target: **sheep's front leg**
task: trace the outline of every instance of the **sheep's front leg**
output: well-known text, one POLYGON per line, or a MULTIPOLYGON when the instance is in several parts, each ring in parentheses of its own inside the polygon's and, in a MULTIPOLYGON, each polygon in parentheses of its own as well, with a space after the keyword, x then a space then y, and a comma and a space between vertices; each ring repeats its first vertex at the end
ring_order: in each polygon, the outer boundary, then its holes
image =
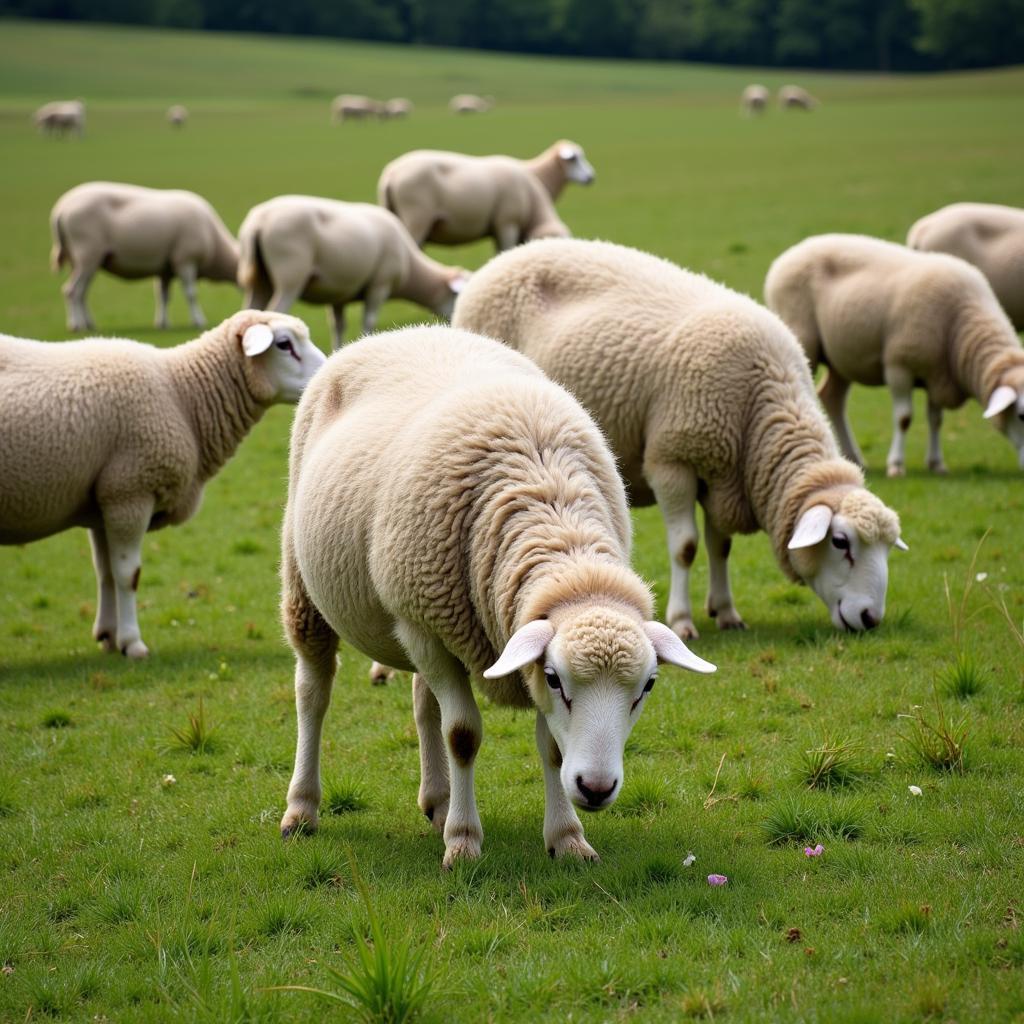
POLYGON ((859 466, 864 466, 863 456, 853 435, 846 411, 847 398, 850 386, 850 381, 840 376, 832 369, 828 369, 818 392, 822 404, 831 422, 842 452, 845 457, 859 466))
POLYGON ((395 632, 435 698, 440 710, 440 729, 447 749, 450 784, 449 809, 443 832, 446 849, 442 867, 449 869, 457 860, 479 858, 483 834, 475 800, 474 783, 474 764, 482 738, 482 722, 466 671, 435 637, 406 622, 399 622, 395 632))
POLYGON ((421 778, 418 800, 418 805, 437 831, 443 835, 449 810, 450 790, 447 751, 444 739, 440 706, 429 686, 419 673, 414 673, 412 683, 414 714, 418 734, 421 778))
POLYGON ((152 514, 153 504, 151 500, 127 506, 103 507, 103 513, 108 559, 116 596, 116 646, 125 656, 135 659, 146 657, 149 652, 142 640, 138 623, 136 600, 141 573, 141 550, 144 535, 152 514))
POLYGON ((156 305, 155 326, 159 329, 166 329, 168 325, 168 303, 170 283, 170 278, 160 275, 154 281, 156 305))
POLYGON ((728 573, 728 558, 731 548, 731 538, 719 532, 705 511, 705 540, 708 552, 710 573, 709 590, 706 607, 709 616, 715 619, 719 629, 745 629, 746 626, 734 605, 728 573))
POLYGON ((176 273, 181 283, 189 309, 192 322, 197 328, 206 328, 206 319, 198 303, 197 280, 198 275, 196 266, 192 264, 184 264, 176 268, 176 273))
POLYGON ((543 832, 545 847, 552 858, 568 856, 584 860, 599 860, 598 854, 585 839, 582 826, 574 807, 565 792, 560 776, 562 754, 549 729, 542 713, 537 710, 535 735, 537 747, 543 767, 545 786, 545 811, 543 832))
POLYGON ((332 351, 337 351, 343 346, 346 326, 345 317, 345 303, 333 303, 330 308, 330 325, 332 340, 332 351))
POLYGON ((80 263, 74 267, 62 290, 65 298, 67 310, 67 328, 72 331, 82 331, 94 329, 94 324, 86 304, 86 293, 93 277, 98 269, 98 265, 80 263))
POLYGON ((93 637, 108 652, 116 652, 117 612, 116 592, 105 532, 102 528, 90 528, 89 534, 95 572, 97 580, 97 610, 93 628, 93 637))
POLYGON ((376 330, 381 308, 390 295, 390 288, 386 285, 373 285, 368 288, 365 294, 363 316, 363 334, 369 334, 376 330))
POLYGON ((502 224, 497 227, 495 231, 495 239, 498 251, 506 251, 518 245, 521 237, 520 227, 516 224, 502 224))
POLYGON ((665 523, 668 537, 671 576, 667 615, 667 623, 683 640, 697 638, 699 634, 693 622, 689 590, 690 570, 697 553, 698 539, 695 511, 699 481, 691 468, 678 463, 651 463, 644 466, 644 474, 654 494, 665 523))
POLYGON ((934 404, 929 395, 927 407, 927 414, 929 430, 929 436, 927 466, 929 470, 938 474, 944 474, 948 472, 943 456, 941 445, 940 434, 943 417, 943 407, 934 404))
POLYGON ((885 370, 885 380, 890 390, 893 403, 893 439, 887 459, 887 476, 898 477, 905 475, 905 451, 906 435, 912 421, 912 396, 913 376, 901 367, 887 366, 885 370))

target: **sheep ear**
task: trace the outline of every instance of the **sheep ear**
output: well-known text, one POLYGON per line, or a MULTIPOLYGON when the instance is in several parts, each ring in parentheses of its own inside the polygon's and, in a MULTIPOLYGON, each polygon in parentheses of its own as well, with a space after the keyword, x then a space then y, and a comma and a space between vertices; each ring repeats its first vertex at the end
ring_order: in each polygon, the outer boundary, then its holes
POLYGON ((549 620, 539 619, 530 622, 518 629, 509 640, 496 663, 482 673, 485 679, 494 679, 507 675, 538 659, 544 652, 556 632, 549 620))
POLYGON ((246 329, 242 337, 242 347, 246 356, 253 357, 267 350, 273 342, 273 332, 267 324, 258 323, 250 326, 246 329))
POLYGON ((677 635, 668 627, 658 621, 648 621, 643 624, 644 631, 654 648, 659 662, 669 663, 688 670, 701 673, 715 673, 716 666, 700 658, 691 652, 677 635))
POLYGON ((833 510, 828 505, 815 505, 808 509, 800 518, 787 547, 790 550, 813 546, 823 540, 827 533, 833 516, 833 510))
POLYGON ((990 397, 987 408, 983 414, 984 418, 991 418, 1003 411, 1016 402, 1017 398, 1016 392, 1013 388, 1006 385, 1000 385, 995 389, 990 397))
POLYGON ((568 161, 573 159, 577 156, 575 148, 566 144, 559 148, 559 157, 563 160, 568 161))
POLYGON ((899 536, 894 543, 895 548, 899 550, 904 552, 909 551, 909 547, 899 536))

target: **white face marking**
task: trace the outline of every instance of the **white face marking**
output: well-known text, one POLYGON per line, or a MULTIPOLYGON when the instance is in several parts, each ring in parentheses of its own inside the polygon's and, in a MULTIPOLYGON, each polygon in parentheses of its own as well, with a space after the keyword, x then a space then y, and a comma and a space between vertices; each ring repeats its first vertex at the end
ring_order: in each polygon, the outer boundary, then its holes
MULTIPOLYGON (((267 349, 252 358, 259 358, 268 377, 275 389, 275 402, 294 403, 298 401, 304 389, 326 358, 310 339, 308 329, 302 321, 292 317, 284 317, 270 321, 264 326, 273 334, 267 349)), ((246 333, 246 337, 258 327, 264 327, 261 323, 250 328, 246 333)), ((266 339, 261 333, 261 341, 266 339)))
POLYGON ((564 145, 558 153, 565 166, 566 174, 570 181, 583 184, 591 184, 596 176, 594 170, 585 157, 581 148, 564 145))
POLYGON ((1004 413, 1004 432, 1008 439, 1018 451, 1019 468, 1024 469, 1024 394, 1017 397, 1015 406, 1004 413))

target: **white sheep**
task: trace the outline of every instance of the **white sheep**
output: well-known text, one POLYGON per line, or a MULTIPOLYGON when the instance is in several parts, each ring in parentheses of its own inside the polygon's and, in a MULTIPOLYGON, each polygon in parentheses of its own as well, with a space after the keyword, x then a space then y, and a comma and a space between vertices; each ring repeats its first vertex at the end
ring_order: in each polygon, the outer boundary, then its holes
POLYGON ((803 88, 795 85, 787 85, 780 88, 778 95, 778 101, 780 106, 785 109, 801 109, 807 111, 813 110, 820 105, 818 100, 803 88))
POLYGON ((69 101, 56 101, 48 103, 36 110, 32 120, 43 134, 62 136, 66 134, 83 135, 85 124, 85 103, 78 99, 69 101))
POLYGON ((380 116, 385 119, 405 118, 412 113, 414 106, 412 102, 405 98, 392 98, 382 104, 380 116))
POLYGON ((850 383, 889 387, 893 402, 893 439, 887 459, 888 476, 902 476, 905 471, 905 440, 912 418, 912 388, 923 387, 927 392, 929 433, 927 464, 932 471, 946 473, 939 437, 944 409, 958 408, 970 396, 985 405, 985 414, 1012 441, 1024 469, 1024 349, 984 275, 965 261, 946 254, 917 252, 901 245, 865 236, 833 234, 812 237, 787 250, 773 262, 765 282, 766 301, 795 332, 813 368, 822 362, 829 368, 819 393, 846 456, 861 465, 864 461, 850 430, 845 408, 850 383))
POLYGON ((167 305, 170 283, 176 276, 181 282, 194 326, 205 327, 205 318, 198 304, 196 284, 199 278, 235 282, 238 255, 237 244, 211 205, 203 198, 189 191, 152 189, 134 185, 97 181, 76 186, 60 197, 50 213, 52 242, 51 263, 55 272, 67 261, 72 271, 63 288, 67 306, 67 328, 76 332, 96 328, 86 305, 86 292, 95 273, 101 269, 124 279, 156 278, 156 327, 168 326, 167 305))
POLYGON ((944 252, 964 259, 976 266, 985 274, 995 294, 1018 331, 1024 330, 1024 209, 986 203, 956 203, 945 207, 917 221, 910 230, 907 240, 908 247, 918 250, 944 252))
POLYGON ((440 151, 418 150, 404 154, 384 167, 378 183, 378 203, 396 213, 419 246, 428 241, 453 246, 492 236, 501 251, 527 240, 544 237, 566 237, 571 233, 555 212, 554 203, 568 181, 591 184, 596 175, 579 145, 564 139, 529 161, 498 155, 479 157, 440 151))
POLYGON ((99 592, 93 636, 106 649, 139 659, 149 652, 140 635, 136 607, 144 533, 186 521, 197 511, 203 489, 271 404, 295 401, 324 359, 300 319, 246 310, 189 343, 165 350, 128 340, 96 338, 57 344, 0 336, 0 544, 26 544, 77 526, 88 528, 99 592))
POLYGON ((179 104, 175 104, 168 108, 166 115, 166 119, 171 126, 175 128, 180 128, 184 126, 188 119, 189 114, 187 108, 179 104))
POLYGON ((744 627, 731 595, 727 567, 732 534, 766 530, 784 573, 811 586, 825 604, 837 629, 872 629, 884 616, 889 549, 900 543, 898 517, 864 487, 861 471, 841 457, 816 400, 806 360, 789 331, 775 316, 746 296, 649 254, 604 242, 550 239, 496 257, 475 274, 455 304, 454 325, 500 338, 535 361, 550 377, 567 387, 595 418, 609 438, 633 505, 658 504, 666 525, 672 568, 666 621, 683 638, 697 637, 689 595, 689 573, 697 551, 696 504, 702 504, 711 575, 707 611, 723 629, 744 627))
POLYGON ((348 302, 363 299, 363 332, 375 331, 381 305, 390 297, 409 299, 449 319, 457 292, 470 275, 462 268, 442 265, 419 251, 400 220, 386 209, 370 204, 345 202, 309 196, 281 196, 256 206, 247 214, 239 233, 241 252, 238 281, 246 291, 246 306, 287 311, 297 299, 330 305, 333 348, 341 347, 345 330, 344 307, 348 302))
POLYGON ((331 109, 332 121, 341 122, 348 120, 363 120, 379 116, 384 105, 378 101, 367 96, 351 94, 340 94, 332 100, 331 109))
POLYGON ((413 672, 413 696, 421 759, 419 806, 445 838, 444 866, 479 855, 482 831, 474 797, 473 768, 482 733, 472 681, 495 703, 537 709, 536 736, 545 776, 544 842, 551 855, 595 859, 573 805, 593 811, 610 805, 621 791, 623 746, 651 688, 658 660, 698 671, 714 671, 652 617, 650 591, 629 568, 630 519, 608 444, 579 404, 526 359, 494 341, 444 327, 418 327, 368 337, 333 355, 300 402, 292 432, 289 493, 283 528, 282 617, 296 656, 297 753, 281 833, 316 827, 320 797, 319 748, 341 637, 373 658, 413 672))
POLYGON ((494 105, 493 97, 482 97, 472 94, 457 94, 449 100, 449 109, 453 112, 459 114, 487 113, 494 105))
POLYGON ((743 90, 741 98, 741 106, 746 115, 755 115, 763 113, 767 108, 770 97, 769 90, 762 84, 750 84, 743 90))

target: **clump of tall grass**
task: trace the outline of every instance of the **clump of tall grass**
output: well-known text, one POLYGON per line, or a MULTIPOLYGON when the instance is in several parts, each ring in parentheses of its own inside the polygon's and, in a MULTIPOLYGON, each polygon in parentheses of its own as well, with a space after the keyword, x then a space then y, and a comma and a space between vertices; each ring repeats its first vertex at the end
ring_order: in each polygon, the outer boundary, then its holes
POLYGON ((842 739, 832 739, 826 735, 820 744, 805 750, 799 756, 796 768, 797 775, 808 788, 826 790, 848 786, 861 780, 865 775, 859 747, 850 741, 842 739))
POLYGON ((790 797, 771 807, 762 823, 762 830, 769 844, 788 842, 815 842, 825 839, 851 840, 861 838, 865 832, 864 814, 859 804, 849 802, 821 804, 806 797, 790 797))
POLYGON ((958 720, 951 716, 947 717, 936 693, 934 717, 926 713, 922 706, 915 705, 909 714, 897 716, 906 723, 907 728, 898 734, 910 753, 912 760, 938 771, 962 774, 966 770, 965 755, 965 746, 969 728, 968 718, 964 716, 958 720))
POLYGON ((213 738, 214 728, 207 718, 202 697, 200 695, 197 713, 189 713, 187 723, 183 728, 171 727, 171 739, 168 747, 179 749, 198 754, 203 754, 211 751, 214 745, 213 738))

